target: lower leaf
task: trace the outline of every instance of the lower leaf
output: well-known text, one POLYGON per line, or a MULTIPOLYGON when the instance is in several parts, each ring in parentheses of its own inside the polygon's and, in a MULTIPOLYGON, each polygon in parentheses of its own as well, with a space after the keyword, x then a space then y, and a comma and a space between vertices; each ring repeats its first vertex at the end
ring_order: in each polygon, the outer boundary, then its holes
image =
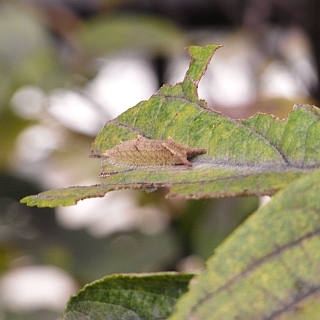
POLYGON ((85 286, 85 287, 74 296, 70 298, 63 316, 63 320, 82 320, 115 319, 166 319, 172 312, 175 303, 182 293, 186 292, 188 283, 193 274, 164 273, 150 274, 134 275, 130 274, 109 276, 85 286))

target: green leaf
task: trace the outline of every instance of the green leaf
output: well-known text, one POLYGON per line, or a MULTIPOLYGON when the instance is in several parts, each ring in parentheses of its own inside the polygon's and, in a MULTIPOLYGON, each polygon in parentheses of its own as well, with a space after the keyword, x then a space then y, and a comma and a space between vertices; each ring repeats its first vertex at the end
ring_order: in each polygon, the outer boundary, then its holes
POLYGON ((182 165, 127 168, 120 168, 107 163, 102 156, 102 171, 111 175, 100 185, 84 187, 76 187, 45 192, 37 196, 30 196, 21 200, 29 205, 47 206, 70 205, 82 199, 99 196, 115 189, 167 187, 170 191, 169 196, 187 198, 221 197, 243 195, 270 195, 307 172, 320 166, 320 111, 316 107, 298 104, 285 120, 280 120, 270 115, 258 114, 246 120, 233 120, 209 108, 204 100, 199 100, 197 91, 198 85, 214 53, 221 46, 217 45, 209 45, 205 47, 188 47, 191 57, 190 66, 183 81, 173 86, 165 85, 147 101, 142 101, 116 118, 107 122, 92 144, 91 157, 100 157, 103 152, 114 147, 122 141, 135 139, 140 135, 150 139, 165 140, 170 136, 176 141, 192 148, 203 148, 207 150, 207 154, 196 156, 191 160, 193 167, 187 167, 182 165))
POLYGON ((188 283, 192 276, 191 274, 159 273, 160 274, 140 275, 121 275, 109 276, 85 286, 85 287, 69 300, 63 318, 66 320, 73 320, 88 319, 92 320, 105 319, 166 319, 172 312, 173 307, 176 301, 187 289, 188 283))
POLYGON ((318 291, 320 286, 320 275, 319 271, 320 261, 320 203, 319 199, 320 169, 299 179, 281 191, 265 206, 249 217, 244 225, 239 227, 216 251, 215 255, 207 262, 207 270, 193 280, 196 285, 190 286, 190 291, 181 298, 177 305, 177 312, 169 319, 173 320, 184 319, 239 319, 320 319, 320 303, 318 291))

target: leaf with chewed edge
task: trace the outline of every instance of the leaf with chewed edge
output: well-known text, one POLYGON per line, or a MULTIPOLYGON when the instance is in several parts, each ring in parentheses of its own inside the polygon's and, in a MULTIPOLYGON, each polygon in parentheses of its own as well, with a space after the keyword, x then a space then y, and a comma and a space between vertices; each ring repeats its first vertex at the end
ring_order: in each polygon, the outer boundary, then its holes
POLYGON ((271 115, 259 114, 244 120, 233 120, 209 108, 204 100, 200 100, 197 92, 198 84, 206 69, 214 52, 221 46, 209 45, 205 47, 189 47, 191 62, 183 82, 172 85, 165 85, 147 101, 142 101, 116 118, 107 122, 95 139, 92 145, 91 157, 101 157, 102 173, 107 176, 99 186, 75 187, 45 192, 38 195, 26 197, 20 201, 29 205, 46 206, 71 205, 82 199, 99 196, 113 190, 133 188, 137 189, 163 187, 170 189, 168 196, 186 198, 205 198, 244 195, 271 195, 308 171, 313 170, 320 166, 320 112, 317 107, 297 104, 285 120, 279 120, 271 115), (187 167, 183 165, 162 166, 149 166, 130 168, 119 167, 108 163, 101 154, 124 141, 137 139, 138 135, 147 138, 157 140, 165 140, 169 137, 188 147, 206 149, 207 153, 189 159, 193 166, 187 167))

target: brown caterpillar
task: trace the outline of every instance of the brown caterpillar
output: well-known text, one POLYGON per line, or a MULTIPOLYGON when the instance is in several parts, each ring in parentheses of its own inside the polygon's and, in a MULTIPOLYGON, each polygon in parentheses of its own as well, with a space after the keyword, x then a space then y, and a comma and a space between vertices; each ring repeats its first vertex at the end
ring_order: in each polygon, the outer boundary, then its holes
POLYGON ((116 166, 121 167, 155 166, 161 166, 183 164, 189 167, 193 166, 188 160, 188 158, 198 154, 202 154, 206 153, 206 149, 189 148, 175 141, 170 137, 166 140, 154 140, 145 138, 140 136, 135 140, 130 140, 122 142, 111 149, 105 151, 102 155, 108 162, 116 166))

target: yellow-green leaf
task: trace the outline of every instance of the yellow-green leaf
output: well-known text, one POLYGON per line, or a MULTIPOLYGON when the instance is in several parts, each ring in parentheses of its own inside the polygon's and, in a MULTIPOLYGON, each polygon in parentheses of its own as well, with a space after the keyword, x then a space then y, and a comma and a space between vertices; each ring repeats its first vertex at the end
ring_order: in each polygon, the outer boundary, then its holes
POLYGON ((169 320, 188 319, 221 319, 228 320, 234 319, 241 320, 256 319, 320 319, 320 301, 318 292, 320 285, 320 204, 319 198, 320 176, 320 169, 297 180, 275 195, 273 199, 265 206, 249 217, 244 225, 239 227, 216 251, 214 256, 209 259, 206 271, 195 278, 189 292, 182 297, 177 306, 177 311, 169 320))

